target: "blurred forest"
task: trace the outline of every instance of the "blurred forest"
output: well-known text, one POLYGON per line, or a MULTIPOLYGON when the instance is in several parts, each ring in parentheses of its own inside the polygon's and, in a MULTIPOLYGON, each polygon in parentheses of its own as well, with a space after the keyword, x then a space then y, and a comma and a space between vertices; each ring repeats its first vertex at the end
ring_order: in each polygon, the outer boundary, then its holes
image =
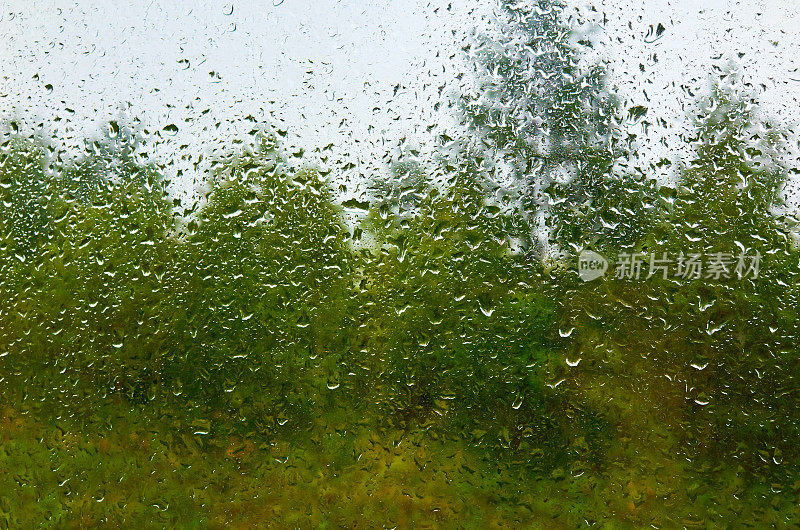
POLYGON ((466 52, 474 75, 486 81, 453 105, 469 134, 451 141, 430 167, 401 160, 375 180, 368 213, 354 226, 347 223, 331 176, 308 164, 295 170, 270 133, 211 162, 201 207, 188 214, 167 191, 167 179, 128 124, 113 122, 80 153, 67 153, 51 140, 26 133, 25 123, 7 120, 0 158, 0 525, 70 527, 97 525, 430 527, 792 527, 800 522, 798 263, 793 221, 782 213, 782 187, 797 171, 786 162, 790 130, 771 121, 732 71, 715 71, 707 93, 697 99, 690 158, 676 163, 677 185, 661 183, 629 162, 637 142, 629 126, 644 118, 647 108, 626 108, 607 84, 605 64, 581 66, 581 48, 555 2, 532 11, 507 2, 507 41, 477 38, 466 52), (586 284, 577 276, 576 258, 586 248, 612 259, 626 252, 761 254, 758 277, 617 279, 613 274, 586 284))

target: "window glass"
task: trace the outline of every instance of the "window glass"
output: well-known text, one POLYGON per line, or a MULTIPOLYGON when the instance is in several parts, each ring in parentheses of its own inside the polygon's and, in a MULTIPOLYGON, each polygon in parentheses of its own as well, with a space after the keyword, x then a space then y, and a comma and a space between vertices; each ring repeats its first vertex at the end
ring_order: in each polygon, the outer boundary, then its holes
POLYGON ((797 208, 799 63, 794 1, 536 0, 257 0, 222 2, 9 0, 0 5, 0 520, 2 528, 125 526, 158 527, 789 528, 800 524, 800 453, 797 208))

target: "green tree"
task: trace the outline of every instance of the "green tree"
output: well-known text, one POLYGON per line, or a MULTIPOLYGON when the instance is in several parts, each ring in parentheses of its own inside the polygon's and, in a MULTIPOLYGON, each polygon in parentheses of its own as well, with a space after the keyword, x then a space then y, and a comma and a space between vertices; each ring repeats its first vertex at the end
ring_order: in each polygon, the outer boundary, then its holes
POLYGON ((169 332, 172 311, 164 275, 175 249, 169 237, 172 225, 171 207, 166 196, 166 181, 152 164, 142 163, 128 153, 134 135, 123 136, 105 136, 91 142, 92 153, 61 168, 43 185, 48 235, 35 250, 23 284, 6 300, 14 321, 7 327, 6 340, 10 353, 5 360, 8 372, 17 376, 17 390, 28 395, 32 404, 39 398, 55 408, 73 404, 69 413, 91 412, 99 397, 117 395, 142 403, 157 384, 163 345, 169 332))
POLYGON ((195 406, 228 410, 247 425, 277 428, 291 418, 288 429, 296 429, 298 421, 310 422, 317 403, 347 378, 341 366, 347 351, 348 310, 351 298, 352 257, 346 241, 347 233, 328 186, 314 169, 288 171, 275 143, 265 136, 255 149, 220 159, 212 171, 206 203, 189 226, 190 232, 179 272, 187 288, 179 296, 178 305, 185 310, 171 360, 170 382, 195 406))
POLYGON ((37 139, 29 139, 21 135, 18 124, 12 121, 9 131, 3 135, 0 153, 0 238, 0 249, 5 259, 17 259, 23 261, 34 257, 37 245, 47 238, 46 190, 48 185, 47 168, 47 150, 43 143, 37 139))
POLYGON ((754 482, 764 481, 764 472, 775 481, 777 475, 785 476, 790 461, 798 462, 792 441, 799 432, 788 411, 786 399, 800 374, 796 354, 798 253, 791 246, 788 220, 777 215, 783 203, 781 192, 790 172, 785 160, 788 138, 786 129, 761 116, 757 102, 742 93, 734 75, 730 81, 716 83, 702 105, 695 134, 696 157, 685 167, 665 232, 658 247, 678 254, 703 253, 706 270, 702 278, 675 286, 673 307, 681 317, 674 320, 675 331, 686 339, 692 357, 683 359, 685 363, 708 367, 702 370, 687 370, 686 381, 699 396, 694 401, 708 404, 694 408, 695 423, 686 426, 688 436, 694 436, 698 453, 716 459, 729 457, 745 467, 754 482), (719 282, 709 278, 708 265, 720 252, 726 255, 728 272, 719 282), (787 462, 780 468, 772 459, 763 459, 764 452, 786 455, 787 462), (757 270, 749 269, 757 259, 757 270))
MULTIPOLYGON (((469 126, 478 133, 474 142, 467 142, 469 157, 481 157, 498 180, 507 182, 511 197, 517 196, 519 201, 511 201, 524 211, 537 231, 546 234, 558 251, 566 252, 608 240, 629 244, 645 233, 653 210, 647 207, 653 196, 654 186, 647 180, 620 170, 616 164, 626 158, 628 136, 623 129, 620 103, 608 86, 605 62, 585 65, 586 51, 593 47, 590 33, 571 26, 565 17, 564 4, 556 0, 541 0, 531 4, 503 1, 496 36, 482 36, 466 49, 478 81, 477 90, 463 94, 460 103, 469 126)), ((635 108, 633 113, 639 118, 647 109, 635 108)), ((529 244, 536 244, 535 235, 526 234, 529 244)))
MULTIPOLYGON (((678 189, 661 188, 658 219, 648 234, 630 249, 660 258, 701 254, 704 266, 719 252, 729 254, 729 274, 718 277, 705 267, 698 278, 678 276, 674 261, 666 279, 659 273, 647 278, 649 264, 645 261, 640 280, 607 278, 599 283, 580 284, 572 271, 557 271, 555 283, 567 292, 558 311, 559 326, 565 339, 561 346, 573 366, 563 368, 564 382, 575 406, 598 409, 616 432, 609 452, 616 467, 608 476, 610 490, 626 483, 671 495, 692 515, 719 521, 728 506, 725 494, 753 499, 765 494, 764 483, 795 480, 797 459, 791 441, 798 431, 787 398, 798 377, 795 340, 797 333, 796 301, 797 255, 789 243, 787 223, 774 212, 780 204, 780 190, 790 171, 781 162, 787 132, 760 116, 756 104, 742 96, 733 80, 715 82, 697 114, 694 156, 682 169, 678 189), (738 255, 753 257, 758 252, 762 258, 757 276, 751 271, 740 278, 736 271, 738 255)), ((653 512, 641 511, 642 522, 653 512)))
POLYGON ((410 215, 391 211, 386 205, 375 205, 367 224, 378 242, 365 268, 361 319, 362 349, 367 355, 360 378, 364 388, 370 388, 370 400, 379 404, 380 415, 389 415, 401 426, 434 425, 445 435, 460 433, 475 443, 548 455, 547 466, 555 465, 563 451, 564 436, 568 429, 558 425, 562 415, 557 394, 547 387, 553 307, 542 290, 539 265, 526 262, 510 251, 508 235, 515 220, 486 201, 481 176, 475 167, 444 168, 452 177, 443 189, 430 185, 410 215))

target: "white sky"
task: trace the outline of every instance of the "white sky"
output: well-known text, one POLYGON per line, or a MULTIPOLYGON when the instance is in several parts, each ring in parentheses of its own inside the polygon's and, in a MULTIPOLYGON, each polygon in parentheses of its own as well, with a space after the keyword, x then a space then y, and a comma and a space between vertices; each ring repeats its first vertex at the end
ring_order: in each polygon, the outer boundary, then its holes
MULTIPOLYGON (((191 169, 199 153, 244 137, 253 125, 241 119, 248 115, 290 131, 285 147, 303 146, 308 151, 333 143, 326 163, 355 196, 365 179, 385 169, 386 154, 400 137, 407 136, 423 149, 452 119, 445 106, 434 112, 439 93, 458 88, 454 78, 466 69, 458 51, 470 29, 488 24, 494 1, 434 0, 260 0, 227 2, 154 0, 99 2, 92 0, 6 0, 0 14, 0 116, 45 121, 45 128, 68 145, 98 131, 104 121, 118 117, 122 107, 152 132, 174 123, 180 130, 174 137, 163 135, 156 148, 172 178, 181 169, 184 177, 176 180, 177 190, 190 190, 197 175, 191 169)), ((746 80, 759 89, 764 106, 772 114, 793 125, 797 119, 800 94, 800 31, 793 17, 799 0, 730 1, 658 0, 596 0, 594 13, 581 1, 580 12, 604 23, 603 53, 613 64, 613 79, 626 105, 646 105, 651 126, 641 150, 643 164, 662 157, 679 158, 684 144, 678 140, 694 95, 703 91, 710 68, 736 56, 746 80), (666 30, 654 43, 646 35, 660 23, 666 30)))

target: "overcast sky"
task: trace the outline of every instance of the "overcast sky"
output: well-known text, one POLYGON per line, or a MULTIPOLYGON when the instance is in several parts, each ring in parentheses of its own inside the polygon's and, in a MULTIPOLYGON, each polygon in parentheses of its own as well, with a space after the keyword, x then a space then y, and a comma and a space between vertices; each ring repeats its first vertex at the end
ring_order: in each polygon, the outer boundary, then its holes
MULTIPOLYGON (((80 1, 12 0, 3 4, 0 22, 0 117, 20 116, 28 123, 39 120, 66 145, 97 132, 104 122, 124 113, 163 137, 156 148, 171 176, 183 171, 175 186, 188 191, 197 175, 190 170, 200 153, 247 133, 252 127, 246 115, 288 130, 287 148, 302 146, 308 151, 333 143, 327 163, 355 193, 364 179, 385 168, 386 152, 404 135, 423 148, 431 144, 429 135, 453 120, 444 106, 437 113, 433 106, 451 89, 457 89, 456 76, 466 69, 459 51, 471 29, 490 25, 495 2, 447 0, 268 0, 231 2, 152 0, 103 2, 80 1), (169 137, 162 128, 177 125, 178 133, 169 137)), ((568 11, 604 24, 601 52, 612 64, 612 79, 627 106, 648 106, 651 127, 640 151, 645 159, 682 156, 683 144, 676 139, 686 124, 693 96, 705 89, 710 68, 735 57, 746 80, 759 90, 765 109, 792 126, 797 119, 800 94, 800 33, 794 17, 797 0, 729 1, 662 0, 604 1, 572 3, 568 11), (665 28, 659 38, 654 35, 659 23, 665 28)))

